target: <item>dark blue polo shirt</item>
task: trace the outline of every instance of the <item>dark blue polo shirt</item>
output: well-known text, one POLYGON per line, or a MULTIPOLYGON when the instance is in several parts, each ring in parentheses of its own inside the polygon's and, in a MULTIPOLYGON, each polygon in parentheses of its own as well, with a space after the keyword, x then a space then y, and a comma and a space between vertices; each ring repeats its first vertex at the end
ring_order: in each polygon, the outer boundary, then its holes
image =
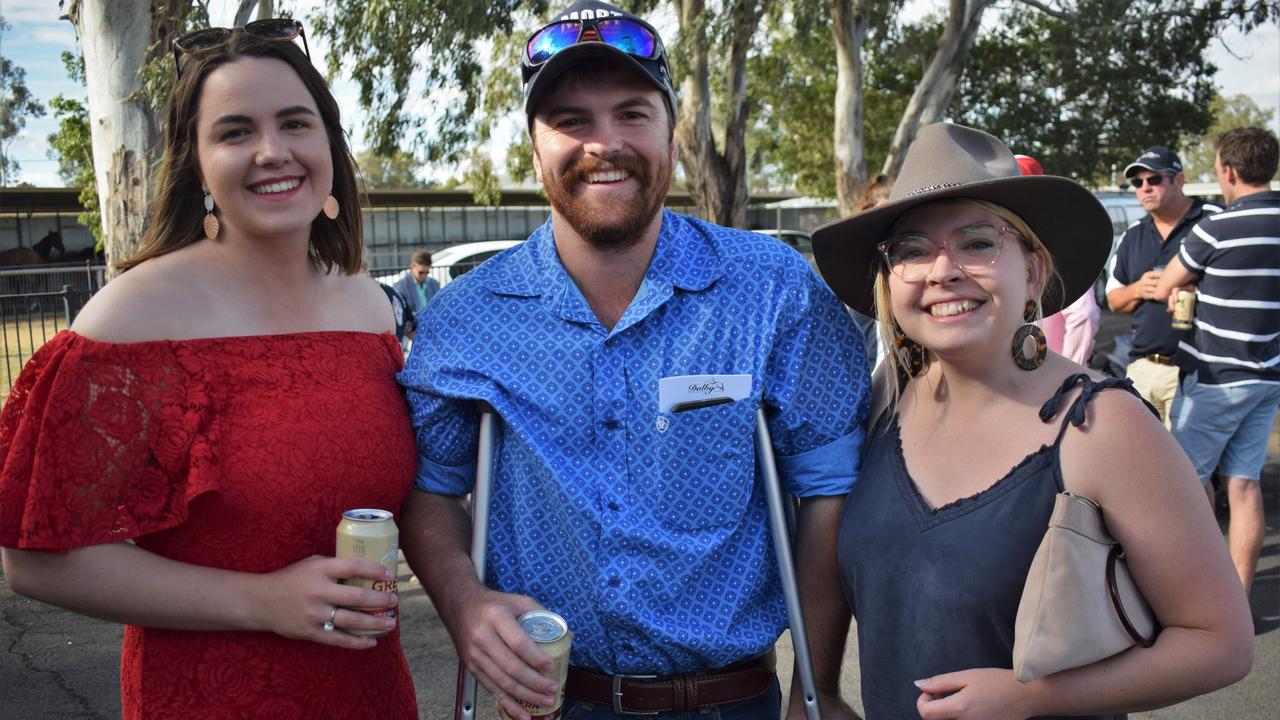
POLYGON ((1266 191, 1239 198, 1220 213, 1203 218, 1183 241, 1180 257, 1187 269, 1200 275, 1193 334, 1181 343, 1180 350, 1198 372, 1198 383, 1208 385, 1280 384, 1280 192, 1266 191))
MULTIPOLYGON (((1115 287, 1114 283, 1128 285, 1134 283, 1146 272, 1159 265, 1165 266, 1177 255, 1183 239, 1202 218, 1220 210, 1217 206, 1193 197, 1191 207, 1171 232, 1167 240, 1162 239, 1154 224, 1154 217, 1148 215, 1127 229, 1118 246, 1112 271, 1113 284, 1108 286, 1108 292, 1115 287)), ((1171 328, 1171 317, 1165 302, 1142 300, 1133 311, 1133 341, 1130 360, 1151 354, 1171 356, 1177 352, 1179 343, 1189 332, 1171 328)))

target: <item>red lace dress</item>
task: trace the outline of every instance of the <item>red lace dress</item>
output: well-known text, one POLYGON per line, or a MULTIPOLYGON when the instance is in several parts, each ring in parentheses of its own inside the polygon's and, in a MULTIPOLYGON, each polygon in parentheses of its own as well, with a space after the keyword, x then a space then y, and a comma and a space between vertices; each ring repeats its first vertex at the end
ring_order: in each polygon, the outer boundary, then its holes
MULTIPOLYGON (((65 331, 31 357, 0 417, 0 547, 56 551, 133 539, 139 547, 181 562, 252 573, 272 572, 313 554, 332 555, 340 513, 355 506, 397 510, 411 487, 417 457, 406 407, 394 378, 403 360, 394 336, 350 331, 115 344, 99 342, 65 331)), ((262 632, 200 632, 129 626, 124 631, 121 673, 123 715, 127 718, 417 718, 416 699, 397 630, 368 651, 350 651, 262 632)))

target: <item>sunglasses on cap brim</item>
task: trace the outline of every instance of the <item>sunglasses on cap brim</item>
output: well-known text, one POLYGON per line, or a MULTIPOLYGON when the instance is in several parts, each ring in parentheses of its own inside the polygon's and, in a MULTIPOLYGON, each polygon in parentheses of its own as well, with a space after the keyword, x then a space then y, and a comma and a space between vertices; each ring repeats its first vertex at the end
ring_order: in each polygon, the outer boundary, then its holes
POLYGON ((301 21, 285 18, 273 18, 254 21, 242 27, 232 28, 214 27, 193 31, 174 39, 172 43, 176 73, 179 78, 181 74, 180 55, 199 55, 221 48, 228 43, 235 32, 243 32, 270 42, 291 42, 301 36, 306 57, 310 60, 309 49, 301 21))
POLYGON ((582 42, 601 42, 636 58, 647 60, 657 59, 665 53, 656 30, 639 19, 620 17, 603 18, 562 20, 545 26, 531 35, 525 46, 524 63, 527 68, 535 68, 544 64, 561 51, 582 42))

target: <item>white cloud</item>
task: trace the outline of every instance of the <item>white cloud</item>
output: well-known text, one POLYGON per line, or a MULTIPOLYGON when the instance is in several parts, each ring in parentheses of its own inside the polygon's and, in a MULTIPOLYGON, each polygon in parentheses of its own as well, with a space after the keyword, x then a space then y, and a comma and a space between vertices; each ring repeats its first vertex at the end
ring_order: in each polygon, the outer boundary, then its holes
POLYGON ((26 23, 46 23, 59 22, 58 18, 65 12, 60 8, 57 0, 6 0, 0 8, 0 12, 11 25, 15 25, 19 22, 26 23))

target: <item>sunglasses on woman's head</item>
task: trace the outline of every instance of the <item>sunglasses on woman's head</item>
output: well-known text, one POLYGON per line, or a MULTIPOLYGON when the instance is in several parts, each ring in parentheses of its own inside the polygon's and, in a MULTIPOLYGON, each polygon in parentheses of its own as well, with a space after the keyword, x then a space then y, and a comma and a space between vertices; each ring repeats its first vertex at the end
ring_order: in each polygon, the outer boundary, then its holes
POLYGON ((1145 183, 1153 187, 1159 187, 1169 176, 1162 174, 1158 174, 1144 178, 1136 177, 1129 179, 1134 188, 1141 189, 1145 183))
POLYGON ((294 19, 277 18, 254 21, 242 27, 232 28, 215 27, 193 31, 177 38, 172 41, 176 76, 181 76, 180 55, 199 55, 225 46, 235 32, 240 31, 270 42, 291 42, 301 36, 306 54, 310 60, 309 49, 301 22, 294 19))
POLYGON ((559 21, 544 27, 533 34, 526 43, 524 60, 527 67, 536 67, 545 63, 562 50, 582 42, 602 42, 637 58, 649 60, 655 59, 663 54, 661 42, 653 28, 638 20, 618 17, 614 18, 580 19, 559 21))

